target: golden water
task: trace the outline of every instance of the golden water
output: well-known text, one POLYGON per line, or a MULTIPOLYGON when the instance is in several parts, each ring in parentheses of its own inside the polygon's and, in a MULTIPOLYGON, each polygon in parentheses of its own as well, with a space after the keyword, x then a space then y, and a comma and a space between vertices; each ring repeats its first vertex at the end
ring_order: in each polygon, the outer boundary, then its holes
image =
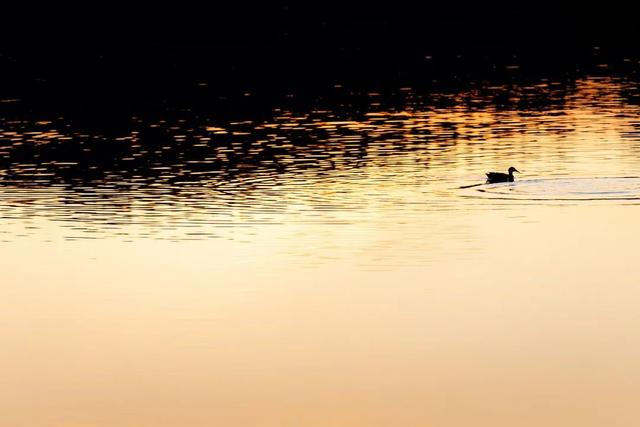
POLYGON ((160 120, 152 129, 167 129, 169 138, 150 145, 136 130, 117 140, 60 127, 57 121, 2 123, 0 154, 6 160, 0 194, 0 279, 0 425, 20 427, 335 426, 634 426, 638 422, 637 403, 640 392, 640 265, 636 260, 640 231, 640 118, 635 85, 620 79, 588 78, 569 86, 545 82, 529 87, 491 87, 428 99, 405 88, 403 108, 388 108, 371 93, 371 110, 349 115, 327 111, 276 111, 272 120, 227 123, 160 120), (522 172, 514 184, 459 188, 483 182, 486 170, 505 171, 511 164, 522 172), (119 146, 108 165, 92 163, 102 144, 119 146), (490 100, 507 92, 510 101, 502 106, 490 100))

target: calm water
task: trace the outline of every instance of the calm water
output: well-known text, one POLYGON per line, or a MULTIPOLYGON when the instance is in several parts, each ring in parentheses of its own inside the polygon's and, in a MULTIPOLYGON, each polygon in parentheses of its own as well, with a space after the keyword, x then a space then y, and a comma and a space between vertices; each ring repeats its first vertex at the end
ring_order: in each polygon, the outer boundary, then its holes
POLYGON ((0 424, 25 427, 114 426, 566 426, 636 425, 640 384, 640 314, 640 266, 637 261, 640 209, 640 110, 637 84, 621 79, 593 77, 569 83, 542 81, 530 86, 482 86, 457 94, 424 94, 405 87, 391 94, 367 93, 363 109, 345 101, 307 111, 275 110, 271 119, 224 122, 187 112, 162 120, 133 119, 130 131, 113 136, 78 129, 64 117, 38 120, 3 119, 0 131, 0 253, 3 264, 0 306, 1 372, 0 424), (505 171, 511 164, 522 172, 515 183, 484 185, 484 171, 505 171))

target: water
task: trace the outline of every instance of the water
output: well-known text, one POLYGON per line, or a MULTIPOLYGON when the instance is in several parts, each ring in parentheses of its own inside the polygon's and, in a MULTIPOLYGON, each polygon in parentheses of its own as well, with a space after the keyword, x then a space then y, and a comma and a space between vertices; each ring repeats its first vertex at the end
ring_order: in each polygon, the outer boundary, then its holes
POLYGON ((0 252, 3 262, 0 337, 2 341, 2 424, 17 426, 232 426, 549 425, 635 425, 640 379, 640 337, 637 332, 640 270, 636 261, 640 188, 640 127, 637 84, 621 78, 590 77, 571 82, 540 81, 530 86, 477 86, 459 93, 423 93, 407 87, 388 93, 351 94, 339 87, 334 98, 308 110, 277 108, 269 118, 225 122, 186 111, 159 118, 133 118, 130 130, 115 135, 80 128, 64 117, 25 119, 6 116, 0 132, 0 252), (511 165, 522 172, 514 183, 484 185, 485 171, 505 171, 511 165))
POLYGON ((639 201, 640 189, 640 177, 602 177, 600 178, 578 178, 519 180, 515 182, 494 184, 466 186, 462 188, 473 188, 482 194, 472 194, 477 197, 490 197, 498 199, 529 201, 533 202, 570 201, 639 201))

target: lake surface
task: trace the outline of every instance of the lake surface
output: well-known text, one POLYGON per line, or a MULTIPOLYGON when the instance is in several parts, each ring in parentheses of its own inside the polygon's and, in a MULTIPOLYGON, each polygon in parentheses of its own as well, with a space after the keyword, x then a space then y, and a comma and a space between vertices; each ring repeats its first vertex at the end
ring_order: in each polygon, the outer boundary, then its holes
POLYGON ((637 260, 640 235, 640 100, 637 82, 611 77, 585 77, 571 82, 538 81, 530 85, 476 85, 459 93, 423 93, 407 87, 386 93, 353 94, 336 86, 333 100, 308 110, 276 109, 269 118, 222 121, 188 111, 153 120, 133 117, 129 131, 113 135, 79 128, 66 117, 18 119, 6 115, 0 129, 0 254, 2 261, 0 325, 1 359, 0 424, 18 427, 117 426, 575 426, 636 426, 640 378, 640 265, 637 260), (484 185, 485 171, 506 171, 510 165, 521 170, 514 183, 484 185))

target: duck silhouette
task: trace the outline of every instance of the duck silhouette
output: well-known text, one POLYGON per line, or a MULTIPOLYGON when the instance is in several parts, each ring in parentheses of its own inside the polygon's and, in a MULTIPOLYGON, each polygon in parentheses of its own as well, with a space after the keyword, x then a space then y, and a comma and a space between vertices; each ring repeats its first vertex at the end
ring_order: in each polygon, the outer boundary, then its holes
POLYGON ((514 178, 513 173, 516 172, 520 172, 515 168, 511 166, 508 170, 508 173, 490 172, 486 173, 487 179, 486 183, 489 184, 507 182, 513 182, 514 178))

